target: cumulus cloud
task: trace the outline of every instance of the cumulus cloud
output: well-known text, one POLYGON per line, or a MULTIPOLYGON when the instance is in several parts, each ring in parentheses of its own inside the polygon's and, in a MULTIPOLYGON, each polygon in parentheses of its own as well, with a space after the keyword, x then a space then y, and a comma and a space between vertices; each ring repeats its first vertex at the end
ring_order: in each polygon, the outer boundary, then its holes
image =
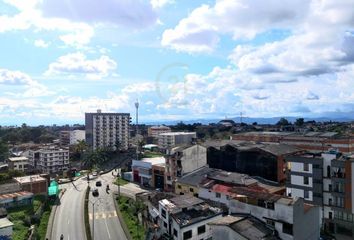
POLYGON ((83 53, 77 52, 59 57, 55 62, 50 64, 48 69, 45 74, 48 75, 58 75, 62 74, 67 75, 78 74, 82 74, 91 79, 100 79, 109 75, 112 71, 116 69, 117 64, 114 60, 107 56, 103 54, 99 59, 89 60, 83 53))
POLYGON ((281 5, 277 0, 266 1, 258 0, 254 0, 250 1, 246 0, 231 1, 225 0, 217 0, 214 6, 204 4, 191 12, 188 17, 181 20, 175 28, 167 29, 163 34, 161 42, 163 46, 167 46, 180 51, 195 52, 210 52, 216 47, 220 39, 219 34, 231 34, 233 39, 250 39, 255 37, 257 33, 264 32, 271 28, 286 28, 290 25, 297 25, 299 22, 309 10, 309 5, 307 0, 291 1, 292 0, 283 1, 281 5))
POLYGON ((151 0, 150 2, 152 6, 154 9, 159 8, 161 8, 168 4, 170 4, 174 2, 173 0, 151 0))
POLYGON ((49 42, 45 42, 45 41, 41 39, 38 39, 34 41, 34 45, 37 47, 43 48, 47 48, 50 44, 49 42))
POLYGON ((157 16, 151 5, 141 0, 135 1, 126 0, 112 1, 81 0, 70 1, 56 1, 44 0, 39 4, 39 8, 43 13, 44 17, 49 18, 53 18, 51 17, 68 19, 75 22, 83 22, 93 24, 109 23, 126 27, 143 28, 155 24, 157 20, 157 16))
POLYGON ((26 98, 31 97, 36 97, 52 95, 54 93, 51 91, 49 91, 47 87, 32 79, 29 75, 19 71, 14 71, 6 69, 0 69, 0 85, 10 85, 18 87, 23 87, 19 90, 21 91, 16 91, 16 93, 11 92, 7 92, 7 95, 10 95, 16 97, 22 97, 26 98))

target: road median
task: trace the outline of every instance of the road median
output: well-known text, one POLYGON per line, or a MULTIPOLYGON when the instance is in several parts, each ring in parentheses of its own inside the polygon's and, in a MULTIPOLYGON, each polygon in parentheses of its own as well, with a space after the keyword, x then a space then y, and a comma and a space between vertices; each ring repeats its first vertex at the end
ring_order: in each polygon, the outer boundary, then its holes
POLYGON ((125 222, 121 212, 118 205, 118 195, 114 194, 113 197, 115 207, 117 214, 118 217, 121 225, 125 234, 127 239, 129 240, 133 240, 133 239, 128 228, 127 224, 125 222))
POLYGON ((89 200, 90 186, 88 186, 85 193, 84 212, 84 223, 86 235, 86 239, 88 240, 92 240, 92 236, 89 221, 89 211, 88 206, 89 200))

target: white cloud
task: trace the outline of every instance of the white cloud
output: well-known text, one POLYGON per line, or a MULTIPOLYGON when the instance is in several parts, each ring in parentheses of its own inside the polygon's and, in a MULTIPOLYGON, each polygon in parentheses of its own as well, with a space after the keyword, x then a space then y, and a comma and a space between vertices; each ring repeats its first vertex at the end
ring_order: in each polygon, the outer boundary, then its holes
POLYGON ((31 78, 30 76, 26 74, 19 71, 13 71, 6 69, 0 69, 0 84, 20 85, 31 85, 35 83, 31 78))
POLYGON ((28 75, 19 71, 13 71, 6 69, 0 69, 0 84, 7 85, 12 85, 16 87, 23 87, 21 88, 15 88, 17 89, 16 93, 8 92, 7 91, 7 95, 10 95, 16 97, 22 97, 26 98, 31 97, 36 97, 52 95, 53 93, 54 92, 48 90, 47 87, 34 80, 28 75))
POLYGON ((45 48, 49 47, 50 43, 51 42, 45 42, 45 41, 41 39, 38 39, 34 41, 34 44, 36 47, 45 48))
POLYGON ((114 60, 107 56, 103 54, 99 59, 89 60, 83 53, 76 52, 59 57, 55 62, 50 64, 48 69, 44 75, 58 75, 62 74, 67 75, 77 74, 81 74, 85 75, 88 79, 100 79, 109 75, 112 71, 116 69, 117 64, 114 60))
POLYGON ((150 0, 150 2, 153 8, 155 9, 157 8, 161 8, 168 4, 170 4, 174 2, 173 0, 150 0))
POLYGON ((271 28, 276 29, 297 25, 300 21, 305 16, 308 11, 309 5, 309 1, 305 0, 293 1, 291 0, 283 1, 280 5, 278 0, 272 0, 268 1, 256 0, 249 1, 245 0, 232 1, 226 0, 217 0, 214 6, 210 6, 205 4, 192 11, 189 16, 181 20, 175 28, 166 30, 163 34, 161 42, 163 46, 167 46, 180 51, 195 52, 210 52, 216 47, 220 39, 219 34, 231 34, 234 39, 250 39, 255 37, 257 33, 266 31, 271 28))

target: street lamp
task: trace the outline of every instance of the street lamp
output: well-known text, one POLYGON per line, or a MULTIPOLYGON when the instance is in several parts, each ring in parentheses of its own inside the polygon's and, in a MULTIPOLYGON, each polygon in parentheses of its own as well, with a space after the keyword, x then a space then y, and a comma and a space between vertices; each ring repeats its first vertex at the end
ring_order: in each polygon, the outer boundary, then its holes
POLYGON ((95 235, 95 226, 94 228, 95 224, 94 226, 95 222, 95 206, 97 202, 99 204, 100 203, 100 199, 97 198, 95 201, 91 201, 90 199, 86 200, 90 203, 91 203, 93 211, 92 212, 93 217, 92 222, 92 239, 94 240, 95 236, 94 233, 95 235))

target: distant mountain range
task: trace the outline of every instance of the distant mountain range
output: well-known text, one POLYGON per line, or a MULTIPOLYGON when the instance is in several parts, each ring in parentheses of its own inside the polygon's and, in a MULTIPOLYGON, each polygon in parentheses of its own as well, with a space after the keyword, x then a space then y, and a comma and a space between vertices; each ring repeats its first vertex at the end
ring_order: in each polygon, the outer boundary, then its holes
MULTIPOLYGON (((182 121, 183 123, 188 124, 198 123, 205 124, 216 123, 226 118, 222 118, 220 119, 204 119, 186 120, 182 120, 151 122, 147 122, 144 124, 153 125, 159 125, 163 124, 168 125, 174 125, 182 121)), ((304 120, 307 121, 326 122, 330 121, 341 122, 349 122, 354 121, 354 112, 353 114, 349 114, 345 116, 323 117, 304 117, 304 120)), ((251 124, 255 122, 259 124, 274 124, 278 122, 281 117, 261 118, 243 117, 242 120, 243 123, 251 124)), ((285 116, 286 119, 291 122, 295 122, 295 120, 301 117, 287 117, 285 116)), ((235 117, 231 118, 227 118, 233 120, 237 123, 240 123, 240 117, 235 117)))

